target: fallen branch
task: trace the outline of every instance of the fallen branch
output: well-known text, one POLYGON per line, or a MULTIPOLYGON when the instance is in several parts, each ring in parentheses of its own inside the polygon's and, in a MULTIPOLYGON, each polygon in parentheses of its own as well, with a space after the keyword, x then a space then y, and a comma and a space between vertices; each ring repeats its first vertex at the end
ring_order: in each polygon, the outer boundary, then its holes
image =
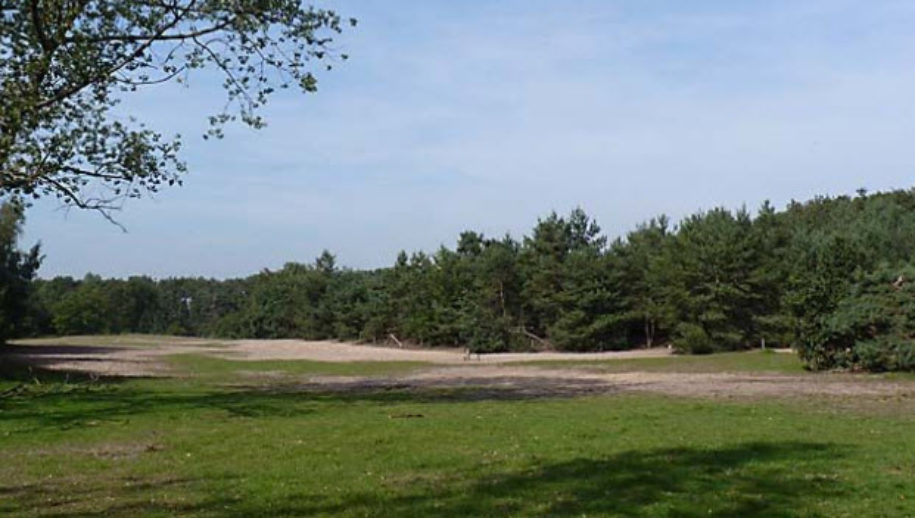
POLYGON ((0 393, 0 399, 2 399, 15 396, 25 391, 27 387, 27 383, 22 383, 20 384, 0 393))
POLYGON ((537 342, 546 349, 550 350, 554 349, 554 345, 548 340, 544 338, 538 336, 532 333, 522 326, 518 331, 519 332, 532 340, 537 342))

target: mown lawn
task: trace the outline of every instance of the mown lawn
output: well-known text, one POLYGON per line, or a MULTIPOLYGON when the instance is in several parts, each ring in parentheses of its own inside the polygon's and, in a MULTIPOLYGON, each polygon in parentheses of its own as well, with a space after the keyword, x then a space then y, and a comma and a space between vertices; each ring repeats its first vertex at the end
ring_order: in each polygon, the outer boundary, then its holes
MULTIPOLYGON (((23 387, 0 398, 0 515, 7 516, 518 516, 915 516, 915 418, 910 414, 837 411, 830 401, 722 401, 629 394, 567 399, 516 399, 508 392, 481 400, 461 391, 401 389, 336 392, 307 391, 289 384, 228 384, 234 371, 223 364, 205 366, 205 375, 167 379, 95 382, 37 375, 7 368, 0 391, 23 387)), ((360 369, 372 367, 297 364, 292 372, 360 369)), ((200 358, 178 358, 190 370, 200 358)), ((396 371, 414 366, 385 366, 396 371)))

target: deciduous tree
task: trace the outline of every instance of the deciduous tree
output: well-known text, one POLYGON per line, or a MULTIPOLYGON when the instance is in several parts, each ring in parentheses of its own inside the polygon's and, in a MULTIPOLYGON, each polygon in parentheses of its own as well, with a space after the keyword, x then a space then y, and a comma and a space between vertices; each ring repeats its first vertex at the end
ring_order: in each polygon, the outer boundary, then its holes
POLYGON ((32 287, 31 282, 41 262, 40 248, 37 244, 27 251, 19 250, 18 243, 24 218, 22 204, 16 200, 10 200, 0 204, 0 345, 9 338, 22 333, 28 316, 32 287))
POLYGON ((211 115, 208 136, 221 136, 222 125, 235 119, 257 129, 265 124, 259 110, 276 90, 287 88, 308 92, 316 90, 315 68, 327 68, 346 56, 336 51, 332 38, 346 23, 333 11, 305 7, 297 0, 10 0, 0 3, 0 192, 36 197, 55 196, 71 206, 108 211, 124 201, 181 181, 185 166, 179 155, 180 137, 170 138, 138 121, 115 116, 114 109, 123 98, 161 83, 189 81, 196 70, 208 69, 220 74, 227 97, 224 109, 211 115))

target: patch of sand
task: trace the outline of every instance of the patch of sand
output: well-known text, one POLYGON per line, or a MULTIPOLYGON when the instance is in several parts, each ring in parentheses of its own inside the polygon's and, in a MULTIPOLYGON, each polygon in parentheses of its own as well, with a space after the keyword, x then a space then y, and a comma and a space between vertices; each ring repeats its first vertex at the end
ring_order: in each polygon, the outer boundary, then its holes
POLYGON ((304 360, 326 362, 417 362, 446 365, 477 364, 496 364, 551 360, 580 360, 584 361, 660 357, 671 354, 667 349, 657 349, 594 353, 501 353, 467 357, 462 349, 413 349, 375 346, 326 341, 284 340, 209 340, 190 338, 137 336, 130 335, 123 337, 97 337, 95 346, 91 337, 72 337, 42 340, 24 340, 9 348, 7 354, 46 369, 81 372, 110 376, 159 376, 169 374, 163 357, 179 354, 201 354, 241 361, 259 361, 274 360, 283 361, 304 360))
POLYGON ((467 357, 462 349, 413 349, 375 346, 325 341, 281 340, 240 340, 231 342, 220 342, 227 347, 221 350, 226 358, 246 360, 306 360, 330 362, 421 362, 439 364, 494 364, 539 361, 568 360, 592 361, 637 358, 663 357, 671 354, 667 348, 646 349, 592 353, 569 353, 551 352, 529 353, 496 353, 467 357))
POLYGON ((147 337, 118 341, 109 339, 104 346, 91 346, 88 337, 84 340, 27 341, 7 348, 3 355, 46 369, 80 372, 106 376, 166 376, 170 373, 164 357, 177 354, 199 354, 244 361, 271 360, 306 360, 326 362, 423 362, 431 365, 403 375, 380 377, 343 377, 315 376, 308 379, 307 386, 332 390, 454 388, 470 387, 511 392, 523 396, 550 396, 639 391, 684 396, 725 397, 771 396, 778 397, 814 395, 888 397, 906 398, 915 397, 915 383, 844 374, 712 373, 645 372, 603 373, 580 366, 569 367, 522 365, 517 363, 548 360, 598 361, 620 359, 662 357, 671 354, 667 349, 659 349, 596 353, 510 353, 485 355, 468 359, 459 349, 405 349, 320 341, 286 340, 242 340, 222 341, 147 337))

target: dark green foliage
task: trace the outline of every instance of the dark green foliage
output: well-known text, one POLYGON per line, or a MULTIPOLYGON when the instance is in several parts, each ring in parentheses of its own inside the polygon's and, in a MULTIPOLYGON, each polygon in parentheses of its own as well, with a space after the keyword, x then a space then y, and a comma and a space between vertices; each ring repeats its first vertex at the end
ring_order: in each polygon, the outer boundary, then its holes
POLYGON ((607 256, 598 247, 581 247, 570 252, 564 263, 561 290, 558 295, 559 316, 548 328, 548 336, 560 349, 585 351, 627 348, 627 344, 621 323, 623 298, 613 269, 607 256))
POLYGON ((789 246, 792 242, 792 227, 790 221, 778 214, 767 200, 760 209, 752 227, 754 242, 758 249, 757 265, 750 275, 750 282, 757 291, 757 305, 753 316, 754 324, 760 343, 778 347, 786 347, 792 345, 794 336, 791 319, 785 305, 783 294, 794 265, 789 256, 789 246))
POLYGON ((815 368, 859 368, 873 371, 892 370, 915 370, 915 281, 915 267, 908 265, 894 267, 883 265, 875 271, 858 280, 844 297, 837 303, 834 311, 821 315, 809 337, 801 349, 801 354, 807 363, 815 368))
POLYGON ((0 203, 0 345, 9 338, 28 333, 32 323, 30 316, 37 313, 30 309, 32 302, 31 296, 32 288, 31 282, 41 262, 39 246, 37 244, 27 252, 18 249, 18 242, 24 217, 22 205, 16 199, 0 203))
POLYGON ((518 267, 519 244, 507 235, 501 240, 483 240, 483 235, 464 233, 457 249, 468 265, 467 272, 471 275, 463 296, 462 312, 466 315, 462 318, 462 336, 470 351, 479 353, 510 350, 523 347, 525 340, 519 331, 521 324, 521 297, 522 281, 518 267), (475 245, 468 249, 467 240, 472 234, 475 245))
POLYGON ((707 352, 719 350, 733 350, 748 347, 757 335, 754 317, 761 305, 761 292, 755 282, 754 273, 760 264, 761 250, 752 228, 752 222, 748 213, 742 210, 734 214, 722 208, 699 214, 684 220, 672 244, 670 255, 671 301, 676 311, 677 321, 689 325, 679 327, 673 343, 680 350, 686 352, 707 352))
POLYGON ((716 351, 716 345, 706 328, 699 324, 691 322, 682 322, 677 325, 675 331, 677 351, 695 354, 708 354, 716 351))
POLYGON ((531 237, 526 238, 520 257, 523 279, 523 295, 526 314, 522 324, 532 332, 545 337, 548 342, 562 350, 601 350, 625 347, 622 310, 625 301, 618 284, 621 278, 613 268, 611 256, 606 251, 606 238, 600 235, 600 227, 580 209, 574 209, 566 220, 554 213, 537 224, 531 237))
POLYGON ((533 332, 543 335, 551 325, 558 320, 560 311, 560 297, 564 275, 564 263, 570 249, 571 241, 569 225, 554 212, 545 220, 538 220, 531 237, 525 238, 523 251, 520 259, 522 271, 525 279, 524 286, 524 295, 526 310, 526 321, 533 332))
POLYGON ((871 370, 915 370, 907 344, 912 329, 907 275, 911 275, 906 266, 915 254, 915 194, 910 190, 855 197, 819 198, 805 204, 792 204, 784 216, 793 226, 793 239, 787 251, 786 261, 791 268, 783 299, 795 333, 795 343, 807 365, 813 369, 844 368, 863 368, 871 370), (903 278, 898 290, 894 285, 901 274, 903 278))
POLYGON ((675 317, 673 307, 670 301, 670 273, 669 262, 672 237, 667 218, 662 216, 640 226, 634 231, 629 233, 625 241, 619 240, 613 244, 611 253, 615 259, 613 267, 621 277, 621 285, 625 298, 625 319, 627 323, 629 342, 642 342, 647 347, 652 347, 659 340, 665 337, 675 317))
POLYGON ((87 276, 78 288, 62 296, 52 307, 54 329, 57 333, 67 335, 94 334, 114 332, 118 316, 109 312, 117 293, 114 288, 110 290, 111 296, 106 296, 102 282, 98 277, 87 276))

